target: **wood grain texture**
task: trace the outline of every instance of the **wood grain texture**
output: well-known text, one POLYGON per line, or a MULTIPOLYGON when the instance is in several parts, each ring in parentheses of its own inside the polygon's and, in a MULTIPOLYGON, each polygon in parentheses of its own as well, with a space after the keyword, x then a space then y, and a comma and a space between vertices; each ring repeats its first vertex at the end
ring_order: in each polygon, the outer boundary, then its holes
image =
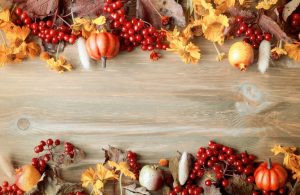
MULTIPOLYGON (((210 42, 199 40, 203 58, 198 65, 185 65, 176 54, 166 53, 160 61, 150 62, 147 52, 136 51, 129 53, 122 53, 115 59, 108 61, 106 70, 101 69, 99 65, 92 66, 92 71, 84 71, 80 66, 76 47, 66 47, 65 56, 77 67, 75 71, 69 73, 59 74, 48 70, 44 62, 37 59, 14 65, 8 65, 0 70, 0 153, 11 153, 16 166, 30 162, 33 152, 33 147, 42 139, 52 137, 73 142, 87 152, 87 158, 80 163, 69 168, 64 174, 68 180, 77 181, 83 169, 103 160, 103 154, 101 148, 110 144, 115 146, 133 150, 143 155, 142 162, 147 163, 157 162, 161 157, 170 157, 175 154, 177 150, 195 152, 199 146, 207 144, 208 140, 213 139, 240 149, 255 153, 262 159, 272 155, 269 150, 274 144, 293 145, 300 146, 300 64, 287 59, 274 63, 265 75, 258 72, 255 64, 245 73, 231 67, 226 60, 216 63, 214 49, 210 42)), ((227 51, 230 43, 225 45, 220 49, 227 51)), ((0 171, 0 181, 7 178, 0 171)))

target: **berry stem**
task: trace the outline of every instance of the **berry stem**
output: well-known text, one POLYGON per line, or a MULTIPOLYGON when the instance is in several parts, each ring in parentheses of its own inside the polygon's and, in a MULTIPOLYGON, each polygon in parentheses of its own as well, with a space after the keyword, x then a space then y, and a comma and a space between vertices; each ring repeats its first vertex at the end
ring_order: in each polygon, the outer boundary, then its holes
POLYGON ((119 181, 120 190, 120 194, 123 195, 122 182, 122 178, 123 174, 121 171, 119 181))
POLYGON ((162 16, 159 12, 155 7, 151 1, 151 0, 149 2, 149 3, 151 6, 157 13, 161 18, 162 16))
POLYGON ((221 54, 215 42, 213 42, 214 47, 216 50, 219 57, 221 54))
POLYGON ((71 28, 71 25, 64 19, 59 15, 56 16, 61 19, 67 26, 71 28))

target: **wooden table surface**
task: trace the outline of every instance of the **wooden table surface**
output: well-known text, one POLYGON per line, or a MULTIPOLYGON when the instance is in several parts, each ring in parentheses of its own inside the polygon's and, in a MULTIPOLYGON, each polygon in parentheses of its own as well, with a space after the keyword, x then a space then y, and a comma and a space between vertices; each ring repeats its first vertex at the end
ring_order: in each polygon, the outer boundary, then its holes
MULTIPOLYGON (((75 45, 66 48, 65 55, 70 62, 77 66, 75 71, 60 74, 48 70, 44 62, 38 59, 26 61, 20 64, 9 65, 0 69, 0 153, 4 155, 10 154, 16 166, 30 162, 33 155, 33 147, 38 144, 41 139, 54 138, 70 141, 87 152, 87 157, 80 163, 71 167, 64 171, 65 178, 72 181, 78 181, 83 169, 98 162, 102 162, 104 157, 101 148, 111 145, 135 151, 143 156, 142 162, 149 163, 157 162, 161 158, 172 157, 178 151, 196 152, 199 146, 203 146, 212 139, 242 150, 246 150, 255 154, 262 160, 272 155, 269 149, 276 144, 300 146, 300 64, 286 59, 273 63, 267 73, 263 75, 258 72, 255 63, 248 71, 243 72, 231 67, 227 61, 216 62, 214 48, 209 42, 200 39, 198 43, 202 51, 202 59, 198 65, 185 65, 176 54, 166 53, 160 61, 153 62, 149 61, 148 53, 137 50, 130 53, 122 53, 114 59, 108 62, 108 66, 105 71, 98 66, 94 65, 91 72, 81 69, 75 45)), ((220 48, 224 51, 228 51, 231 41, 220 48)), ((0 182, 7 178, 0 170, 0 182)))

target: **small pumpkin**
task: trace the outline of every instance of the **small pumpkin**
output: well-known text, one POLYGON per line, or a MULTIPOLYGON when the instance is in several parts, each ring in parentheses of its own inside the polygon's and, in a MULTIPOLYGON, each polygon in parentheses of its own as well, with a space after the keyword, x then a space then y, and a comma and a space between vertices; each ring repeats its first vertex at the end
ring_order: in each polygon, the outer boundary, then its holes
POLYGON ((99 33, 94 33, 90 35, 86 42, 86 48, 89 55, 92 59, 97 60, 102 60, 102 67, 105 68, 106 66, 106 60, 114 57, 118 54, 120 46, 120 43, 118 37, 108 32, 101 32, 99 33))
POLYGON ((288 176, 287 172, 280 164, 271 162, 271 159, 269 159, 268 162, 264 162, 260 164, 258 168, 255 170, 254 175, 256 184, 259 189, 267 191, 275 191, 284 186, 286 182, 288 176))

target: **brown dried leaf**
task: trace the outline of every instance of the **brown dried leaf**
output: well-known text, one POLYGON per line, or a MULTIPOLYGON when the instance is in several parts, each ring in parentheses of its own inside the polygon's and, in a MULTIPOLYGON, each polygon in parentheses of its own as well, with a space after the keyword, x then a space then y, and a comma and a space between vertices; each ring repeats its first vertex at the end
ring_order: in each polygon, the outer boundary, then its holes
POLYGON ((297 8, 300 4, 300 0, 293 0, 291 1, 285 5, 283 11, 282 16, 285 22, 286 20, 287 22, 287 19, 297 8))
POLYGON ((74 191, 83 192, 84 190, 81 186, 80 184, 77 184, 66 182, 61 179, 55 175, 54 170, 50 169, 43 174, 40 180, 34 188, 30 191, 25 193, 25 195, 64 195, 74 191))
POLYGON ((148 191, 147 190, 145 187, 137 187, 137 184, 135 183, 132 184, 124 187, 125 191, 125 194, 128 195, 150 195, 150 192, 148 191))
POLYGON ((159 15, 165 16, 172 17, 170 18, 174 19, 174 24, 178 26, 183 27, 186 25, 186 21, 182 6, 179 4, 174 0, 137 0, 137 9, 136 7, 138 17, 150 23, 155 27, 157 28, 161 28, 162 27, 161 16, 159 15), (159 11, 160 15, 156 12, 159 11))
POLYGON ((117 163, 126 161, 127 157, 127 152, 117 148, 109 145, 109 148, 107 150, 103 148, 102 150, 105 151, 105 164, 108 161, 113 161, 117 163))
POLYGON ((75 12, 77 17, 92 17, 100 15, 102 12, 104 4, 104 0, 76 0, 73 7, 73 11, 75 12))
POLYGON ((291 40, 291 39, 280 27, 276 22, 269 17, 265 15, 261 15, 261 17, 259 19, 258 23, 264 32, 265 31, 270 32, 272 34, 279 40, 282 40, 286 42, 290 42, 291 40))
POLYGON ((42 19, 43 18, 50 14, 50 13, 54 13, 58 8, 59 2, 59 0, 28 0, 24 9, 28 12, 28 14, 33 16, 37 16, 42 19))
POLYGON ((169 160, 169 169, 172 175, 174 181, 173 186, 178 186, 179 184, 178 177, 178 173, 179 161, 181 156, 182 155, 178 153, 178 155, 170 159, 169 160))
POLYGON ((246 182, 246 175, 240 175, 234 174, 232 178, 230 178, 230 185, 227 187, 225 189, 228 194, 234 195, 238 195, 242 194, 246 195, 251 194, 254 188, 254 185, 250 183, 246 182))

